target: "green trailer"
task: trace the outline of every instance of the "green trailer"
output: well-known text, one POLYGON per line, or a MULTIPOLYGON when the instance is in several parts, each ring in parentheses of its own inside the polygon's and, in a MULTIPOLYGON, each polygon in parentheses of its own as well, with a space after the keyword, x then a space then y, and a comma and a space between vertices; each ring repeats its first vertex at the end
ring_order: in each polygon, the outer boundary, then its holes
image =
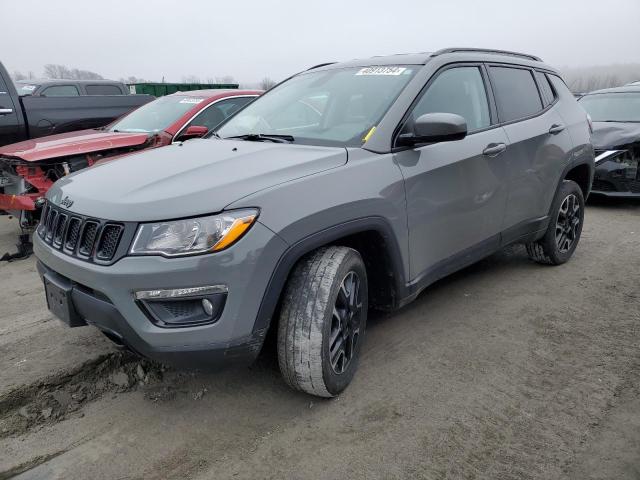
POLYGON ((148 83, 136 83, 128 84, 129 89, 131 94, 148 94, 159 97, 181 91, 216 89, 238 89, 239 85, 237 84, 218 84, 190 83, 148 83))

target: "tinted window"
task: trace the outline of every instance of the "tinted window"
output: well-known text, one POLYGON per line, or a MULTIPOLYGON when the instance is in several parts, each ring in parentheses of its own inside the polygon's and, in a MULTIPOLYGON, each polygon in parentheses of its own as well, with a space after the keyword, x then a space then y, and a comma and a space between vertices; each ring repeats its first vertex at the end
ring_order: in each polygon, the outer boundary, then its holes
POLYGON ((55 86, 51 86, 44 89, 41 95, 49 97, 60 96, 78 96, 79 94, 78 90, 75 86, 71 85, 57 85, 55 86))
POLYGON ((484 84, 482 76, 478 67, 459 67, 449 69, 440 74, 429 87, 412 112, 412 117, 414 121, 419 117, 427 113, 453 113, 466 118, 468 130, 472 131, 488 127, 490 123, 489 107, 484 84))
POLYGON ((86 85, 85 88, 88 95, 121 95, 122 93, 121 89, 115 85, 86 85))
POLYGON ((538 84, 542 93, 545 107, 555 102, 556 97, 554 89, 551 85, 549 80, 545 74, 541 72, 536 71, 535 73, 538 84))
POLYGON ((499 114, 502 122, 507 122, 520 119, 534 114, 542 110, 542 101, 530 70, 524 69, 501 67, 491 67, 491 76, 499 114))
POLYGON ((210 106, 196 116, 187 126, 205 126, 210 130, 216 127, 227 118, 251 101, 254 97, 245 97, 243 98, 233 98, 222 100, 210 106))

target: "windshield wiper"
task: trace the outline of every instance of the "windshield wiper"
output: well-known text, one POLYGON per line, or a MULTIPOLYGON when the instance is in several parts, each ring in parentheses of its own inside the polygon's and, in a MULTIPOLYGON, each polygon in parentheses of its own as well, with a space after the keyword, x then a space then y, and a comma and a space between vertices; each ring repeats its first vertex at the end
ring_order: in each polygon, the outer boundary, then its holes
POLYGON ((290 143, 295 141, 294 137, 290 135, 268 134, 258 134, 253 133, 249 134, 235 136, 227 137, 224 138, 231 139, 238 139, 250 141, 270 141, 276 143, 290 143))

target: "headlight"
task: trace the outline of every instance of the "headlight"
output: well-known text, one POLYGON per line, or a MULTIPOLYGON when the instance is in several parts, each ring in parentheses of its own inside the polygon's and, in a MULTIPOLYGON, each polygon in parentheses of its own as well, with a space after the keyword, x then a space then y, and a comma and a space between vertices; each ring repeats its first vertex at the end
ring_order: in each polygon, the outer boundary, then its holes
POLYGON ((228 247, 240 238, 251 226, 256 220, 259 212, 255 209, 248 209, 225 212, 217 215, 179 220, 144 224, 140 225, 129 253, 136 255, 161 255, 170 257, 196 254, 218 251, 228 247))

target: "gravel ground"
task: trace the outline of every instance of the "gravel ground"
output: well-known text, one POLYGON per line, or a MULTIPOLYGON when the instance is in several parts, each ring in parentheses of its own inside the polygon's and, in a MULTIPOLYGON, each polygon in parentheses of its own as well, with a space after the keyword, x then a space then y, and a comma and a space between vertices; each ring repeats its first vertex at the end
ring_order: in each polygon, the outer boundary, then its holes
MULTIPOLYGON (((352 385, 338 399, 320 400, 290 391, 280 378, 271 345, 252 368, 212 374, 176 372, 119 352, 93 328, 66 329, 47 312, 33 258, 0 266, 0 478, 41 479, 256 479, 413 478, 436 479, 640 479, 640 202, 600 202, 588 208, 584 236, 573 260, 561 267, 542 267, 529 262, 522 247, 509 248, 429 288, 412 305, 392 314, 374 315, 370 322, 360 368, 352 385)), ((9 218, 0 217, 0 254, 12 247, 16 230, 9 218)))

